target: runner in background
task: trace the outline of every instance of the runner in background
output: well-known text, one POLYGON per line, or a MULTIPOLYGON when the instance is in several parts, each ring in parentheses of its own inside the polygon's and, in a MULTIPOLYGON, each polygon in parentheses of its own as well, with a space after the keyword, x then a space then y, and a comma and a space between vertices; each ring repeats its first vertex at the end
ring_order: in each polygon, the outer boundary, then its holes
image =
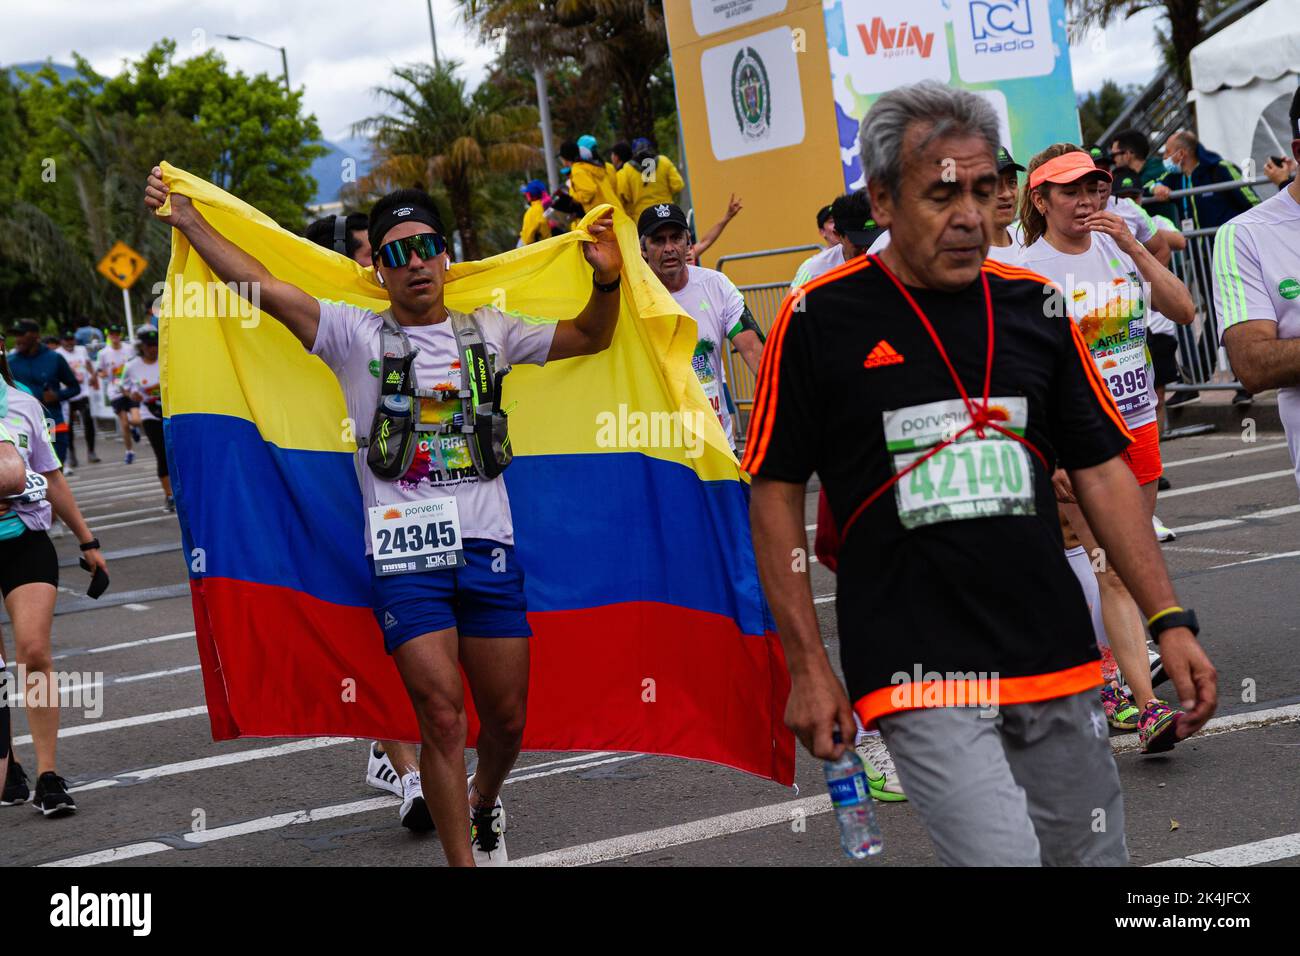
POLYGON ((836 243, 804 261, 797 270, 791 284, 792 292, 824 274, 865 253, 884 232, 872 218, 871 205, 867 193, 865 189, 839 196, 830 206, 836 243))
MULTIPOLYGON (((418 753, 415 745, 400 741, 384 740, 370 742, 367 748, 367 766, 364 779, 366 784, 395 795, 403 800, 399 808, 399 820, 403 826, 415 832, 426 832, 433 829, 433 821, 424 798, 420 781, 418 753)), ((347 256, 365 268, 373 265, 373 251, 368 237, 369 219, 365 213, 354 213, 347 216, 342 230, 336 216, 325 217, 309 225, 304 235, 316 244, 347 256), (340 231, 351 237, 350 241, 340 235, 340 231)))
POLYGON ((818 210, 816 218, 818 232, 824 247, 828 248, 839 241, 834 229, 834 222, 831 208, 829 204, 818 210))
POLYGON ((1019 192, 1018 173, 1025 173, 1025 167, 1015 162, 1006 147, 1000 145, 996 154, 998 183, 993 214, 993 229, 987 257, 1005 263, 1014 263, 1018 258, 1021 250, 1020 231, 1015 221, 1018 214, 1019 192))
MULTIPOLYGON (((1098 182, 1111 177, 1083 149, 1063 142, 1041 152, 1029 163, 1029 187, 1022 201, 1021 216, 1026 245, 1021 264, 1062 290, 1061 302, 1078 328, 1099 374, 1116 402, 1132 442, 1121 456, 1141 486, 1145 525, 1152 520, 1161 465, 1152 371, 1145 354, 1146 310, 1149 304, 1183 325, 1194 319, 1194 307, 1186 288, 1137 241, 1117 214, 1103 208, 1098 182), (1143 284, 1150 284, 1151 302, 1147 304, 1143 284)), ((1104 553, 1076 499, 1068 476, 1059 469, 1053 480, 1065 517, 1097 565, 1106 635, 1133 694, 1132 700, 1114 683, 1102 687, 1102 702, 1112 726, 1138 730, 1144 754, 1173 748, 1181 712, 1154 696, 1142 614, 1109 556, 1104 553)))
MULTIPOLYGON (((62 463, 67 453, 67 427, 62 407, 63 403, 78 392, 80 386, 70 367, 56 349, 47 348, 41 339, 39 323, 31 319, 19 319, 11 333, 15 340, 15 349, 9 353, 8 360, 12 378, 23 386, 43 404, 53 432, 53 442, 59 459, 62 463)), ((71 474, 71 469, 64 466, 64 475, 71 474)))
POLYGON ((123 394, 138 404, 142 427, 155 455, 158 478, 165 496, 164 507, 165 512, 175 512, 175 505, 169 476, 161 400, 160 369, 158 361, 158 331, 146 327, 138 336, 139 354, 127 362, 122 372, 121 383, 123 394))
POLYGON ((77 343, 76 332, 70 328, 64 331, 61 344, 58 350, 72 370, 80 386, 79 392, 68 400, 68 448, 70 463, 74 468, 78 466, 75 444, 75 424, 79 418, 84 429, 88 463, 99 463, 100 459, 95 452, 95 426, 90 404, 90 391, 99 389, 99 381, 93 361, 86 348, 77 343))
MULTIPOLYGON (((51 634, 59 576, 59 559, 48 533, 55 514, 67 525, 80 543, 82 555, 94 569, 108 570, 98 542, 85 522, 63 474, 50 437, 46 414, 40 402, 18 387, 5 358, 0 355, 0 378, 5 379, 7 410, 3 418, 3 430, 14 439, 26 472, 44 479, 44 493, 33 487, 33 496, 24 500, 0 499, 0 592, 12 624, 15 645, 14 662, 26 671, 25 706, 37 760, 34 808, 47 817, 74 812, 78 808, 56 766, 60 697, 52 672, 51 634)), ((9 760, 0 806, 25 803, 31 794, 26 773, 16 759, 9 760)))
POLYGON ((107 331, 109 342, 100 352, 97 358, 97 366, 100 378, 105 385, 107 402, 118 419, 125 450, 125 464, 132 464, 135 459, 134 446, 140 439, 139 425, 140 419, 139 404, 124 393, 121 386, 121 375, 126 365, 136 353, 123 342, 121 327, 112 324, 107 331))
POLYGON ((757 373, 763 346, 757 327, 734 283, 720 272, 686 264, 690 240, 686 216, 679 206, 669 204, 649 208, 641 215, 638 226, 643 256, 656 276, 674 299, 697 323, 698 335, 692 366, 734 452, 736 447, 730 411, 724 397, 726 381, 724 349, 728 341, 733 345, 751 371, 757 373))

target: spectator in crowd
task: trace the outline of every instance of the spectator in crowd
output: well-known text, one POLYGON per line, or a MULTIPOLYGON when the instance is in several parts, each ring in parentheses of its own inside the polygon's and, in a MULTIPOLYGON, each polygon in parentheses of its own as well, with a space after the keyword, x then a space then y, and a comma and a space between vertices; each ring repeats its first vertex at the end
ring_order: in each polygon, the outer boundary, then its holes
POLYGON ((659 153, 653 141, 643 137, 632 141, 632 159, 624 168, 620 181, 620 197, 629 216, 638 221, 641 214, 650 206, 674 204, 685 186, 682 176, 669 158, 659 153))
POLYGON ((552 233, 551 225, 546 216, 545 205, 548 196, 545 184, 539 180, 533 180, 521 186, 521 191, 528 205, 524 213, 520 234, 519 245, 523 246, 551 237, 552 233))
POLYGON ((832 245, 838 244, 838 238, 835 233, 831 206, 829 204, 818 210, 816 219, 818 232, 824 247, 828 248, 832 245))
MULTIPOLYGON (((1164 147, 1165 176, 1150 190, 1157 200, 1168 201, 1173 191, 1190 189, 1243 179, 1240 170, 1217 154, 1206 149, 1193 131, 1181 130, 1171 135, 1164 147)), ((1260 201, 1250 186, 1181 197, 1175 202, 1180 221, 1185 231, 1189 228, 1217 228, 1236 215, 1249 209, 1260 201)))
POLYGON ((561 144, 560 155, 570 168, 570 195, 586 212, 603 203, 607 203, 616 208, 623 208, 617 193, 613 173, 595 149, 570 140, 561 144))
POLYGON ((353 213, 345 216, 326 216, 311 223, 304 232, 304 237, 316 244, 350 258, 364 267, 372 266, 372 252, 368 235, 368 216, 364 213, 353 213))
MULTIPOLYGON (((1160 156, 1152 153, 1149 138, 1138 129, 1128 128, 1117 133, 1110 144, 1110 159, 1121 175, 1126 171, 1134 174, 1144 193, 1154 184, 1159 183, 1168 172, 1160 156)), ((1145 209, 1151 217, 1162 216, 1176 222, 1179 216, 1172 202, 1147 203, 1145 209)))

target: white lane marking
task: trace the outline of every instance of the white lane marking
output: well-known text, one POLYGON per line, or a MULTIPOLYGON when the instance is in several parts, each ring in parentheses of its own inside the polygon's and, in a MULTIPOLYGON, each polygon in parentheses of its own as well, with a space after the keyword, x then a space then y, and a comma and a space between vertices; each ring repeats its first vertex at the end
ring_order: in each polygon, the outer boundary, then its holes
POLYGON ((1266 520, 1300 513, 1300 505, 1290 505, 1285 507, 1272 508, 1246 514, 1230 519, 1216 519, 1195 524, 1172 528, 1177 534, 1212 530, 1239 525, 1252 520, 1266 520))
POLYGON ((1182 488, 1177 488, 1170 491, 1160 492, 1158 500, 1163 501, 1170 498, 1199 493, 1284 477, 1294 477, 1294 468, 1262 473, 1182 488))
POLYGON ((1212 548, 1178 546, 1166 544, 1162 546, 1162 550, 1180 553, 1188 553, 1227 556, 1257 556, 1265 553, 1259 552, 1212 548))
MULTIPOLYGON (((567 848, 518 859, 511 865, 534 866, 577 866, 603 862, 787 822, 800 810, 805 817, 830 811, 829 797, 822 795, 722 815, 659 829, 567 848)), ((1300 720, 1300 705, 1291 705, 1263 711, 1217 718, 1208 722, 1198 736, 1205 736, 1261 727, 1271 724, 1300 720)), ((1111 738, 1112 748, 1118 753, 1138 749, 1136 734, 1111 738)))
POLYGON ((201 665, 195 664, 171 669, 115 678, 111 683, 116 684, 124 684, 167 677, 201 670, 201 665))
MULTIPOLYGON (((181 639, 197 636, 195 631, 185 631, 139 640, 115 644, 90 649, 78 653, 95 654, 181 639)), ((55 659, 60 659, 71 655, 57 655, 55 659)))
POLYGON ((126 511, 121 511, 111 510, 107 513, 103 514, 92 514, 89 509, 81 508, 83 517, 89 521, 96 520, 100 518, 111 518, 115 519, 128 517, 143 514, 153 514, 157 512, 157 507, 146 508, 126 511))
POLYGON ((1235 867, 1256 865, 1300 856, 1300 832, 1283 836, 1149 864, 1150 867, 1235 867))
POLYGON ((836 599, 835 595, 830 595, 826 596, 820 597, 814 599, 814 605, 823 604, 832 602, 836 599))
MULTIPOLYGON (((269 747, 244 750, 124 772, 72 788, 70 792, 104 789, 131 783, 222 767, 357 742, 359 738, 343 737, 314 737, 269 747)), ((516 773, 610 756, 612 752, 584 752, 562 758, 516 768, 516 773)))
MULTIPOLYGON (((170 711, 147 714, 107 721, 100 721, 68 727, 61 727, 58 735, 59 739, 88 734, 105 732, 135 726, 191 717, 208 713, 206 705, 170 711)), ((31 743, 33 738, 29 735, 24 735, 13 739, 14 746, 31 743)))
MULTIPOLYGON (((291 811, 198 832, 186 832, 179 836, 185 842, 199 845, 240 836, 397 806, 402 801, 394 795, 306 810, 291 811)), ((174 848, 155 841, 147 841, 48 862, 40 866, 87 866, 162 852, 174 848)), ((504 782, 508 785, 562 773, 571 773, 594 767, 637 758, 640 754, 622 754, 595 760, 586 760, 531 773, 513 774, 504 782)))
POLYGON ((240 751, 124 772, 113 777, 94 781, 71 788, 72 793, 114 787, 130 782, 136 782, 204 770, 257 760, 270 758, 354 742, 354 738, 317 737, 264 748, 240 751))
POLYGON ((137 603, 129 603, 122 605, 123 608, 135 611, 145 611, 150 609, 149 605, 137 603))
POLYGON ((1162 462, 1164 468, 1168 468, 1197 463, 1234 458, 1246 455, 1289 448, 1286 442, 1280 442, 1271 444, 1257 446, 1229 452, 1212 454, 1185 459, 1162 462))
MULTIPOLYGON (((1300 704, 1211 718, 1196 735, 1196 739, 1232 732, 1300 721, 1300 704)), ((1110 740, 1114 753, 1125 753, 1140 750, 1139 738, 1137 733, 1113 736, 1110 740)))
POLYGON ((517 866, 580 866, 609 861, 761 828, 827 812, 831 809, 829 795, 820 795, 721 815, 677 825, 520 858, 511 864, 517 866))
POLYGON ((1260 557, 1239 561, 1213 566, 1207 570, 1213 570, 1222 569, 1273 560, 1296 557, 1300 556, 1300 551, 1294 551, 1283 553, 1271 554, 1260 557))

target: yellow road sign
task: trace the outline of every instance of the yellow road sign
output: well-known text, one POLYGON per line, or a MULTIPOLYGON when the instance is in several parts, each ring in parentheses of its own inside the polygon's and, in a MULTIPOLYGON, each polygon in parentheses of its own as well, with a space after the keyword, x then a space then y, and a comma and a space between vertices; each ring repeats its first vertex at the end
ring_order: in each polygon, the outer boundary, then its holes
POLYGON ((129 289, 144 271, 148 263, 146 259, 120 240, 115 244, 98 264, 97 270, 116 285, 123 289, 129 289))

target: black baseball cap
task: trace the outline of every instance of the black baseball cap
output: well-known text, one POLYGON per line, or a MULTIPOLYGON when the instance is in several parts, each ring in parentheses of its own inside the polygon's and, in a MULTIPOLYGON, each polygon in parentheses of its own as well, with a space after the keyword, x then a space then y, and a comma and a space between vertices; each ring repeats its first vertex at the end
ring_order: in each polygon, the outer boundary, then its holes
POLYGON ((1291 133, 1294 138, 1300 138, 1300 88, 1297 88, 1290 107, 1289 116, 1291 127, 1291 133))
POLYGON ((158 344, 158 332, 151 328, 147 328, 138 333, 138 340, 140 344, 147 344, 154 345, 158 344))
POLYGON ((819 230, 824 227, 825 223, 832 217, 832 208, 829 204, 818 210, 817 217, 817 225, 819 230))
POLYGON ((17 320, 11 328, 10 333, 15 336, 27 334, 33 332, 40 332, 40 324, 34 319, 25 318, 17 320))
POLYGON ((1112 168, 1113 162, 1108 152, 1098 145, 1092 145, 1087 148, 1089 154, 1097 168, 1108 170, 1112 168))
POLYGON ((76 339, 76 331, 71 328, 66 328, 62 330, 61 337, 64 339, 76 339))
POLYGON ((1013 169, 1020 172, 1025 172, 1027 168, 1015 162, 1008 149, 1004 146, 999 146, 996 152, 997 173, 1000 175, 1008 169, 1013 169))
POLYGON ((1112 190, 1117 197, 1122 197, 1134 195, 1141 195, 1142 191, 1142 184, 1134 175, 1128 174, 1115 178, 1112 190))
POLYGON ((643 239, 665 225, 675 225, 689 232, 689 225, 685 213, 678 205, 669 203, 656 205, 649 207, 643 211, 638 220, 638 236, 643 239))
POLYGON ((836 232, 858 247, 869 247, 884 230, 879 227, 872 216, 871 206, 866 190, 862 189, 839 197, 830 205, 836 232))

